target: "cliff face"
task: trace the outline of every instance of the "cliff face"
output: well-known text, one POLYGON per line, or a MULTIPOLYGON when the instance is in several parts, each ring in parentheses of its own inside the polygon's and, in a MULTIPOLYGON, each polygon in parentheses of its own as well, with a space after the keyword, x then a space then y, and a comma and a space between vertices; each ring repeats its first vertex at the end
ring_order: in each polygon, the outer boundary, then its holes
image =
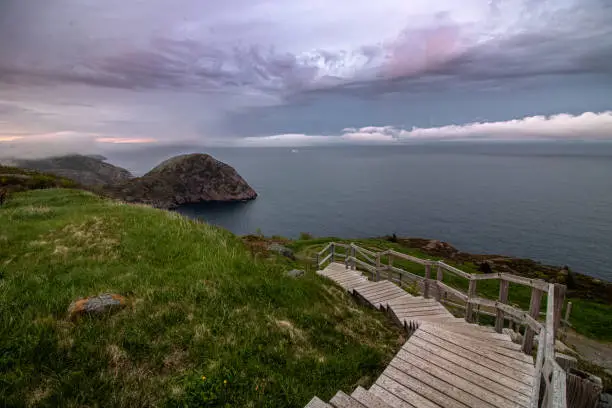
POLYGON ((205 154, 189 154, 171 158, 165 161, 143 176, 119 184, 106 186, 105 192, 109 195, 127 202, 134 202, 147 204, 160 208, 173 208, 183 204, 197 203, 211 201, 239 201, 255 199, 258 195, 232 167, 205 154))
POLYGON ((16 160, 14 164, 19 167, 50 173, 60 177, 64 177, 75 181, 82 185, 90 187, 100 185, 120 183, 129 180, 132 176, 129 171, 105 162, 106 158, 102 156, 69 155, 65 156, 31 160, 16 160))

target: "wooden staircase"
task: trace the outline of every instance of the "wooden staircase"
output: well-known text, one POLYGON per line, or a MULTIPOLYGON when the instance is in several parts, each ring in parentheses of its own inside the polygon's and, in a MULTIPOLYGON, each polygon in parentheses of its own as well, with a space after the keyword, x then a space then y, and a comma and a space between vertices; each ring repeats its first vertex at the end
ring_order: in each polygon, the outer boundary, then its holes
POLYGON ((408 331, 410 337, 369 390, 358 386, 350 395, 340 391, 327 403, 315 396, 306 406, 310 408, 328 407, 343 408, 466 408, 475 407, 530 408, 534 388, 539 386, 539 380, 532 357, 523 353, 520 345, 513 343, 508 335, 499 333, 489 327, 485 327, 456 318, 436 300, 410 294, 390 281, 370 281, 360 271, 347 269, 344 264, 333 262, 317 273, 334 281, 362 302, 383 311, 408 331))

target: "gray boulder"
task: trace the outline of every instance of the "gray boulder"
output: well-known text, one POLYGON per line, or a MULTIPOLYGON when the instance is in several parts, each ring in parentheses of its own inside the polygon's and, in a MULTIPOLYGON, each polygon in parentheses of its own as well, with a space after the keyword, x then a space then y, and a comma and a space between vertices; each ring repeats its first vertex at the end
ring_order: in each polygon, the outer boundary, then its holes
POLYGON ((277 253, 290 259, 295 260, 295 256, 292 250, 280 244, 276 243, 273 243, 268 246, 268 250, 277 253))
POLYGON ((306 273, 302 270, 294 269, 288 272, 287 273, 288 276, 296 278, 303 276, 306 273))
POLYGON ((86 315, 101 315, 119 310, 126 306, 127 302, 126 298, 117 294, 105 293, 97 296, 84 298, 79 299, 71 303, 68 309, 68 312, 70 320, 75 320, 80 317, 86 315))

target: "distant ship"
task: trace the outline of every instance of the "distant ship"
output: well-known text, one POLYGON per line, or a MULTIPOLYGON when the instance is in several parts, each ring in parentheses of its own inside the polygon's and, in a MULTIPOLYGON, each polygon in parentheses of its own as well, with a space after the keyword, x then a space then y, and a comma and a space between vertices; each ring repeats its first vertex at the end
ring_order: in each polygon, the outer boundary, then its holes
POLYGON ((292 149, 291 152, 293 153, 297 153, 298 151, 298 149, 292 149))

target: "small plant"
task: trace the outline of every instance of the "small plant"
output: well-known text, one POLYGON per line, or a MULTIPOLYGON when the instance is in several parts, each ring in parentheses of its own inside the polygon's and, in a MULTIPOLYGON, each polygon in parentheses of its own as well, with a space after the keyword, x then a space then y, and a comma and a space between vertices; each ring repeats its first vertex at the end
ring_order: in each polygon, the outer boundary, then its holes
POLYGON ((261 228, 257 228, 255 232, 255 235, 261 238, 265 237, 264 236, 263 232, 262 232, 261 228))
POLYGON ((313 235, 309 233, 305 232, 301 232, 299 236, 299 239, 302 240, 309 240, 313 239, 313 235))

